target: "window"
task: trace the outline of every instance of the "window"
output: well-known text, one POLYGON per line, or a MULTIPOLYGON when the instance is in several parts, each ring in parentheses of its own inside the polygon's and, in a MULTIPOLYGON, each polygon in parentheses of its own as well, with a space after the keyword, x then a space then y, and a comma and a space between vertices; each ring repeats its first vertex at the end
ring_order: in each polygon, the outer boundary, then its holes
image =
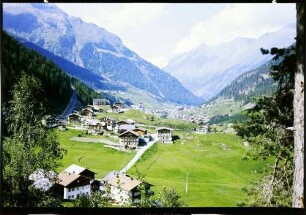
POLYGON ((76 189, 79 190, 79 187, 76 189))
POLYGON ((71 198, 74 198, 74 195, 72 195, 71 198))
POLYGON ((74 188, 72 188, 72 191, 74 191, 74 188))
POLYGON ((68 198, 69 199, 72 197, 69 195, 68 198))

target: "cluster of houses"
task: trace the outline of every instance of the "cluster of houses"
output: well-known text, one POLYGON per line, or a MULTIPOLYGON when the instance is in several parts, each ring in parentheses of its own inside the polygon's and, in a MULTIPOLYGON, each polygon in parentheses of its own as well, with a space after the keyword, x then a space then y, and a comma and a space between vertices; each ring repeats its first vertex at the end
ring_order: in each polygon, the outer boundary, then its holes
POLYGON ((28 177, 33 182, 32 186, 37 189, 54 194, 65 200, 74 200, 83 195, 90 196, 94 192, 100 192, 101 195, 107 195, 112 199, 114 203, 123 204, 130 202, 135 203, 139 202, 141 197, 140 193, 141 185, 145 190, 146 195, 152 195, 151 187, 152 185, 132 177, 122 172, 116 171, 112 171, 100 180, 95 179, 95 173, 89 169, 73 164, 58 174, 51 171, 46 171, 42 169, 38 169, 28 177))
MULTIPOLYGON (((68 124, 75 123, 79 124, 88 131, 88 134, 102 134, 106 131, 110 131, 114 132, 118 134, 119 141, 118 146, 123 147, 127 147, 133 149, 137 148, 140 144, 150 142, 151 138, 146 129, 138 127, 136 127, 134 120, 128 119, 117 121, 113 118, 105 116, 99 119, 95 119, 96 115, 100 113, 104 113, 105 111, 97 105, 106 104, 106 101, 97 99, 93 101, 93 105, 89 105, 83 109, 79 112, 76 111, 69 115, 67 120, 68 124)), ((157 136, 161 142, 166 143, 172 143, 172 135, 173 129, 164 127, 156 129, 157 136)), ((117 101, 112 107, 112 112, 119 112, 123 110, 123 104, 117 101)))

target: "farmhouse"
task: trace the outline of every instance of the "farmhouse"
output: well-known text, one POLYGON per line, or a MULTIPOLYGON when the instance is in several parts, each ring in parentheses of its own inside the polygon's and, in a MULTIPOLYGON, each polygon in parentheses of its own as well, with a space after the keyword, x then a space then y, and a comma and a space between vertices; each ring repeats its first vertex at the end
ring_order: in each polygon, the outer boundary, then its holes
POLYGON ((108 174, 108 175, 104 177, 102 181, 103 181, 105 189, 106 190, 104 191, 109 193, 111 198, 115 200, 117 203, 122 204, 130 202, 135 203, 139 202, 141 197, 140 192, 140 185, 144 185, 145 192, 147 196, 151 195, 152 193, 150 189, 152 185, 133 178, 123 173, 121 173, 117 171, 113 171, 108 174))
POLYGON ((83 117, 83 118, 88 119, 92 119, 94 115, 94 113, 93 109, 92 109, 88 107, 84 109, 82 109, 81 114, 83 117))
POLYGON ((101 120, 100 121, 102 125, 107 130, 114 130, 114 129, 116 126, 116 120, 114 118, 104 117, 99 119, 101 120))
POLYGON ((162 143, 173 143, 172 138, 173 129, 171 128, 163 127, 161 127, 156 129, 158 138, 162 143))
POLYGON ((83 167, 78 166, 78 165, 73 164, 57 175, 57 182, 62 188, 62 194, 64 199, 75 199, 78 197, 83 194, 86 195, 91 195, 92 190, 97 190, 99 186, 99 182, 98 181, 94 179, 95 175, 95 173, 83 167))
POLYGON ((208 126, 206 125, 200 125, 200 126, 196 128, 196 132, 199 133, 203 133, 204 134, 208 133, 208 126))
POLYGON ((109 100, 105 99, 93 99, 93 106, 105 105, 109 105, 109 100))
POLYGON ((73 164, 57 175, 55 172, 50 171, 48 172, 42 169, 38 169, 28 177, 33 182, 32 186, 43 191, 47 192, 51 192, 56 194, 64 199, 75 199, 81 195, 90 195, 93 190, 97 190, 99 187, 99 182, 94 179, 95 173, 83 167, 73 164))
POLYGON ((69 115, 68 118, 68 124, 73 123, 77 123, 81 122, 81 120, 82 116, 77 113, 73 113, 69 115))
POLYGON ((101 122, 96 120, 84 120, 83 122, 83 126, 88 129, 88 133, 95 134, 99 134, 103 133, 103 127, 101 122))
POLYGON ((139 142, 139 135, 136 133, 132 131, 127 131, 125 132, 120 135, 119 134, 120 144, 122 146, 126 146, 130 148, 136 148, 138 146, 139 142))

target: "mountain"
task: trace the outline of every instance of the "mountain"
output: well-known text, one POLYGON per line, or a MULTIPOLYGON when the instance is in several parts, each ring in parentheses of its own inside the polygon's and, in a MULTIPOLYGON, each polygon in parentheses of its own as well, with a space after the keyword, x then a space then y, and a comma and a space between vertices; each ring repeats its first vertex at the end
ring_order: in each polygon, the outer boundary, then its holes
POLYGON ((267 33, 257 39, 244 38, 240 37, 236 38, 229 42, 214 46, 208 46, 203 44, 187 53, 182 54, 170 60, 167 66, 163 69, 174 76, 188 89, 196 95, 201 97, 207 101, 214 96, 241 74, 246 71, 252 70, 269 61, 272 57, 271 55, 261 55, 260 48, 269 49, 273 47, 283 48, 288 46, 295 42, 296 30, 295 25, 291 24, 272 33, 267 33))
MULTIPOLYGON (((155 95, 166 101, 187 105, 198 104, 202 101, 185 88, 178 80, 171 75, 143 59, 134 52, 126 47, 119 37, 94 24, 86 23, 80 19, 75 17, 70 17, 53 4, 36 3, 28 4, 8 4, 3 4, 3 28, 13 36, 22 38, 51 53, 85 69, 79 72, 80 73, 93 75, 90 71, 98 75, 96 82, 101 82, 104 86, 97 84, 92 84, 101 90, 108 89, 111 83, 123 88, 131 86, 155 95)), ((69 70, 71 65, 66 65, 65 71, 69 70)), ((56 63, 63 67, 56 59, 56 63)), ((79 75, 80 80, 85 79, 79 75)), ((84 80, 85 83, 90 81, 84 80)))
POLYGON ((261 96, 268 95, 276 91, 277 84, 272 78, 270 74, 271 66, 276 65, 278 61, 272 60, 268 61, 268 62, 256 69, 246 72, 239 76, 227 86, 220 91, 217 95, 210 99, 207 103, 215 101, 219 99, 233 99, 237 101, 241 101, 245 104, 251 102, 253 102, 253 98, 261 96))
POLYGON ((47 112, 52 113, 61 114, 69 102, 73 92, 71 85, 73 83, 77 93, 79 101, 84 104, 91 103, 93 98, 102 98, 102 95, 97 93, 80 82, 76 79, 70 77, 53 63, 38 53, 26 47, 4 32, 2 36, 4 49, 3 50, 3 58, 2 85, 2 101, 5 106, 11 100, 12 96, 11 94, 12 88, 21 76, 21 72, 36 77, 40 82, 45 94, 45 98, 47 102, 47 112))

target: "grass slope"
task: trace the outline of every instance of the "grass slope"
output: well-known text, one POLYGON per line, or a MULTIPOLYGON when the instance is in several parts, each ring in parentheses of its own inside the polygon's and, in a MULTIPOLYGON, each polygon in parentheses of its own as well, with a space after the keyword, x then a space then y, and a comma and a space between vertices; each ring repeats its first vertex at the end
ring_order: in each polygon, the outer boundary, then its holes
POLYGON ((180 132, 174 132, 180 136, 180 140, 175 141, 174 145, 158 144, 154 146, 137 162, 136 167, 131 168, 128 173, 136 176, 138 171, 146 176, 147 181, 155 185, 155 192, 158 193, 164 186, 175 188, 182 197, 182 200, 186 203, 188 207, 227 207, 236 206, 238 202, 242 200, 245 195, 241 188, 249 185, 259 177, 258 173, 253 173, 254 169, 257 172, 261 171, 267 162, 259 161, 244 161, 242 158, 246 150, 238 136, 225 134, 215 134, 201 135, 192 133, 180 132), (188 193, 185 192, 187 172, 189 174, 188 193))
POLYGON ((57 132, 61 146, 68 151, 66 155, 65 155, 62 161, 62 166, 57 169, 58 172, 62 171, 70 165, 75 164, 88 168, 96 173, 96 178, 101 178, 111 171, 114 170, 121 170, 134 156, 136 152, 124 152, 118 151, 114 149, 104 147, 103 143, 93 143, 79 142, 70 140, 70 138, 78 136, 83 131, 73 130, 69 130, 67 131, 59 131, 57 132))

